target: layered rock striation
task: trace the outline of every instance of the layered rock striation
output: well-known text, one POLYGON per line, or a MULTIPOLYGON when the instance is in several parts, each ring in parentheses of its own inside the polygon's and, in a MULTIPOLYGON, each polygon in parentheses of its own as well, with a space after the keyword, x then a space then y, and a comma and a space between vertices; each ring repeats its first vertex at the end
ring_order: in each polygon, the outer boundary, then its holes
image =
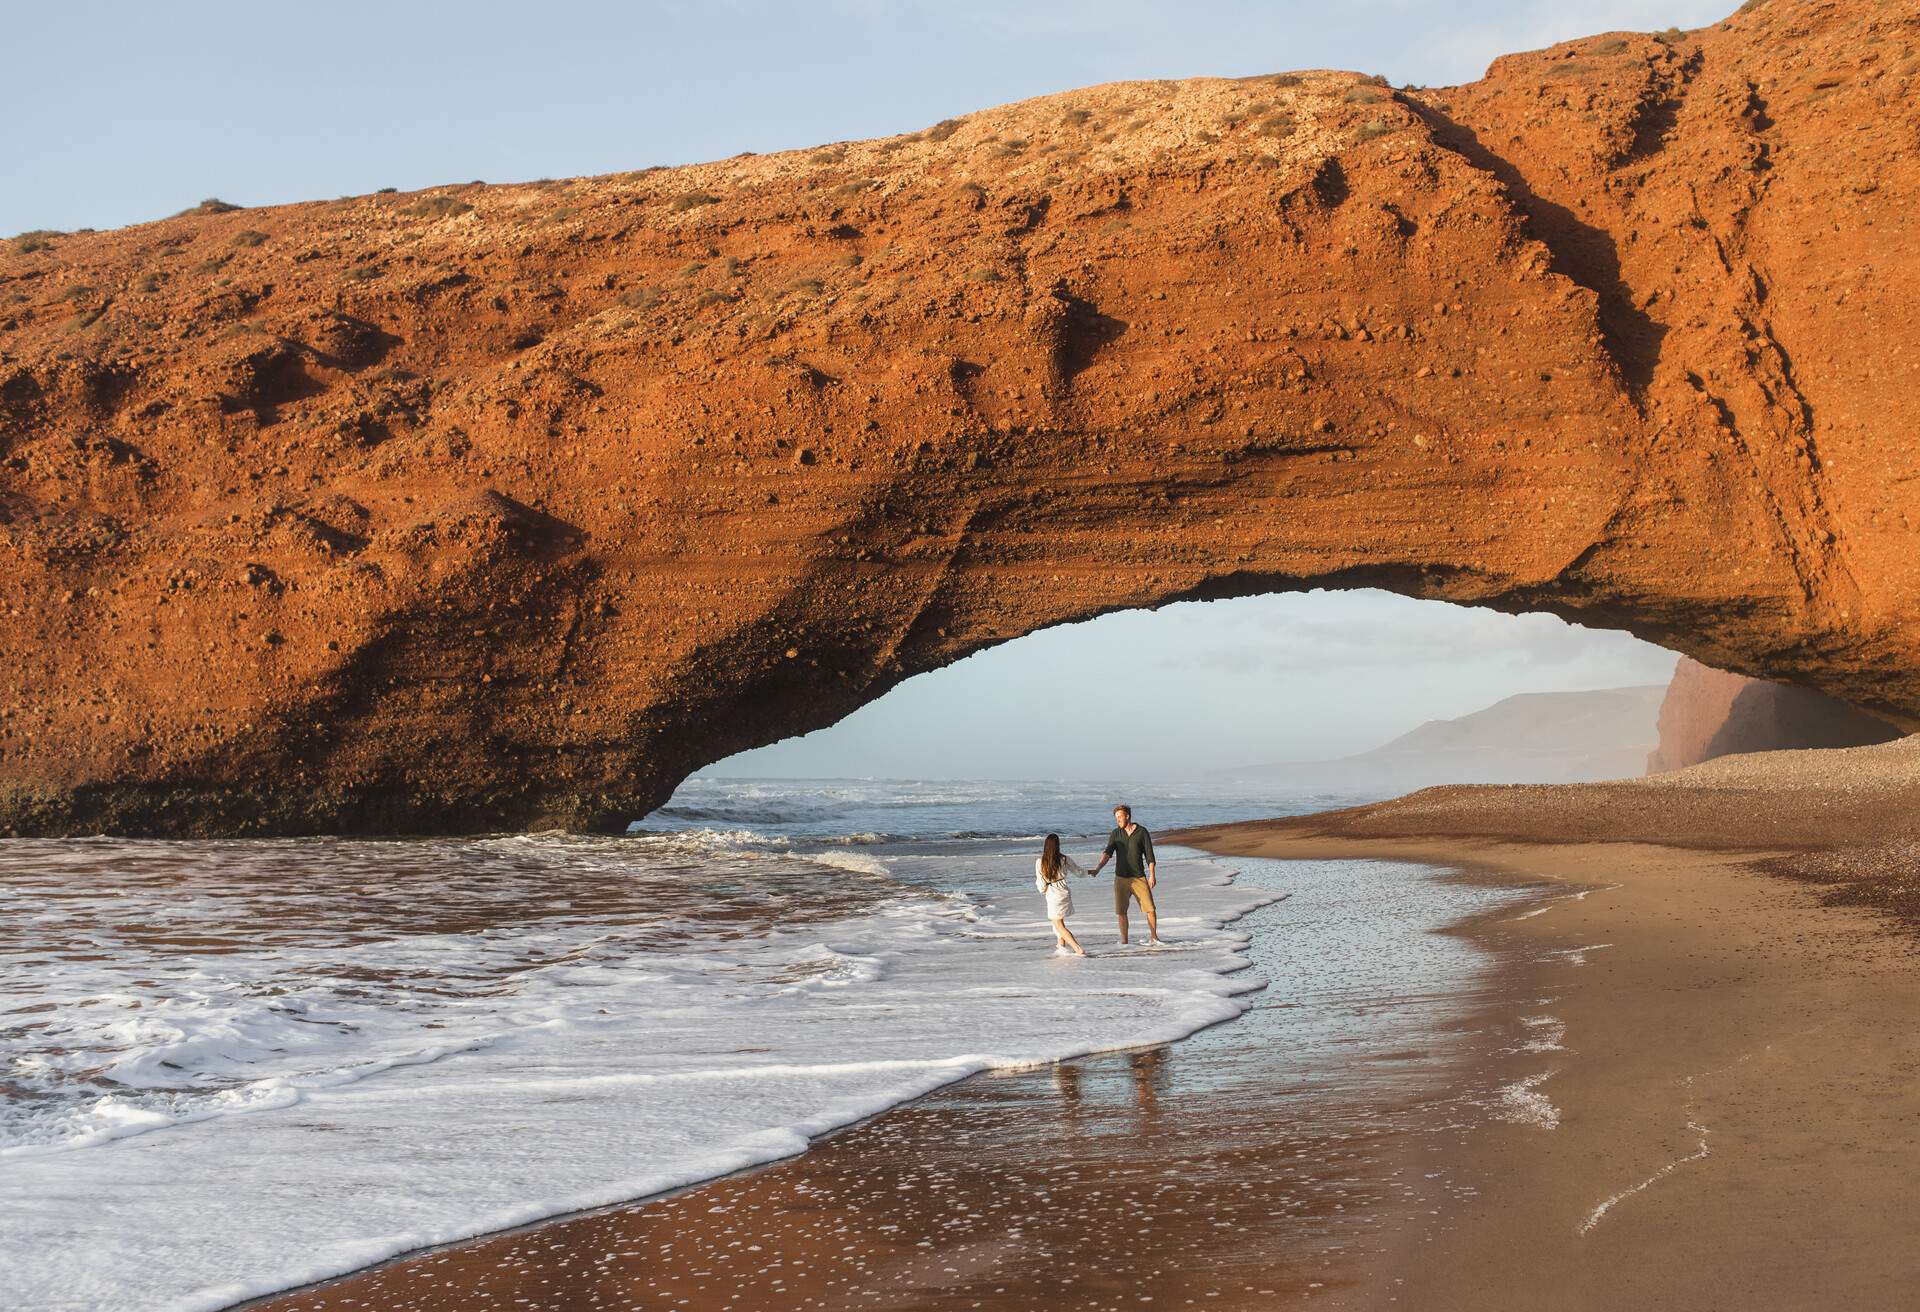
POLYGON ((0 256, 0 832, 249 833, 615 826, 659 803, 685 774, 734 751, 827 724, 906 678, 1040 627, 1180 599, 1358 585, 1628 629, 1721 668, 1815 687, 1908 728, 1920 727, 1920 455, 1906 420, 1920 363, 1915 218, 1920 17, 1899 5, 1765 1, 1699 33, 1613 34, 1501 60, 1475 85, 1403 92, 1346 72, 1106 86, 982 112, 905 137, 568 182, 461 187, 238 212, 203 211, 112 233, 16 238, 0 256))

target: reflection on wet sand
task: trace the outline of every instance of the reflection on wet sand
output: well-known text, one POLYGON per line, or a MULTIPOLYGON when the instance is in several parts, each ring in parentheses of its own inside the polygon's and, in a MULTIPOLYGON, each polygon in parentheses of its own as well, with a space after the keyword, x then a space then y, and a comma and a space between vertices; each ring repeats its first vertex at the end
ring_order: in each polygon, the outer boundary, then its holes
MULTIPOLYGON (((276 1312, 514 1309, 1032 1309, 1160 1306, 1263 1307, 1304 1298, 1330 1306, 1371 1306, 1392 1299, 1387 1248, 1415 1241, 1462 1192, 1431 1164, 1471 1123, 1473 1053, 1507 1041, 1516 1007, 1473 947, 1430 928, 1512 896, 1417 876, 1391 883, 1329 887, 1249 916, 1255 968, 1271 982, 1253 1012, 1182 1043, 968 1080, 819 1143, 800 1158, 663 1199, 576 1217, 418 1257, 262 1304, 276 1312)), ((1284 880, 1292 869, 1250 866, 1246 878, 1284 880)))

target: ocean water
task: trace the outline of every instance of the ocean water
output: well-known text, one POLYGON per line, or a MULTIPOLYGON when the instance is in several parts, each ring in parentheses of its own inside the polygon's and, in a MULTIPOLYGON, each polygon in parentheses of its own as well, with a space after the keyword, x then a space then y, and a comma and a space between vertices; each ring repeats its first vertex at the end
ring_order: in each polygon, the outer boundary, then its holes
MULTIPOLYGON (((213 1308, 360 1267, 401 1252, 673 1188, 802 1151, 811 1138, 968 1075, 1179 1038, 1239 1014, 1259 987, 1234 920, 1281 893, 1234 885, 1229 865, 1171 850, 1161 866, 1166 948, 1057 959, 1030 874, 1039 833, 1056 828, 1081 857, 1097 854, 1113 797, 1102 789, 1055 784, 695 780, 622 839, 540 834, 440 841, 0 841, 0 1308, 158 1311, 213 1308)), ((1354 798, 1226 796, 1197 787, 1134 791, 1139 817, 1153 828, 1325 808, 1354 798)), ((1110 933, 1105 878, 1084 885, 1076 924, 1110 933)))
MULTIPOLYGON (((1234 924, 1247 935, 1245 977, 1264 981, 1241 1016, 1176 1043, 1098 1054, 956 1082, 773 1166, 634 1205, 613 1207, 438 1249, 261 1304, 260 1312, 511 1312, 529 1308, 647 1312, 678 1308, 771 1312, 856 1306, 888 1312, 1052 1312, 1057 1308, 1391 1306, 1399 1257, 1453 1227, 1485 1181, 1459 1166, 1460 1146, 1501 1120, 1543 1135, 1565 1028, 1516 968, 1538 949, 1504 939, 1497 924, 1568 896, 1564 888, 1464 879, 1446 870, 1395 861, 1276 861, 1234 858, 1235 885, 1274 897, 1234 924), (1471 935, 1433 932, 1471 917, 1481 927, 1471 935)), ((1114 936, 1104 911, 1080 927, 1091 951, 1106 951, 1114 936)))

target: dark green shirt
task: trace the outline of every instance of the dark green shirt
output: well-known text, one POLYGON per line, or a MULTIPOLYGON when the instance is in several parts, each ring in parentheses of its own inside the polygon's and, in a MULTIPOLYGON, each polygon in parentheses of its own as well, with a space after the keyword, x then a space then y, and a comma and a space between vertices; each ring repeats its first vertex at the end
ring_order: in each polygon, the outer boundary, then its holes
POLYGON ((1123 827, 1115 827, 1109 837, 1105 852, 1106 856, 1116 856, 1114 876, 1118 878, 1145 878, 1146 866, 1155 862, 1150 832, 1145 827, 1136 824, 1130 836, 1123 827))

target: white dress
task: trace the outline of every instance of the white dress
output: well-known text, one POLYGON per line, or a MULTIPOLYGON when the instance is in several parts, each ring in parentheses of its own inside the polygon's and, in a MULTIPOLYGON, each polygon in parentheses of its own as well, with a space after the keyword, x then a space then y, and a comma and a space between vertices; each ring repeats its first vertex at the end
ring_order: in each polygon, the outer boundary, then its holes
POLYGON ((1071 875, 1085 876, 1088 872, 1071 857, 1061 853, 1058 877, 1051 885, 1045 880, 1042 858, 1036 858, 1035 871, 1036 889, 1046 895, 1047 913, 1050 919, 1063 919, 1072 913, 1073 907, 1071 895, 1066 878, 1071 875))

